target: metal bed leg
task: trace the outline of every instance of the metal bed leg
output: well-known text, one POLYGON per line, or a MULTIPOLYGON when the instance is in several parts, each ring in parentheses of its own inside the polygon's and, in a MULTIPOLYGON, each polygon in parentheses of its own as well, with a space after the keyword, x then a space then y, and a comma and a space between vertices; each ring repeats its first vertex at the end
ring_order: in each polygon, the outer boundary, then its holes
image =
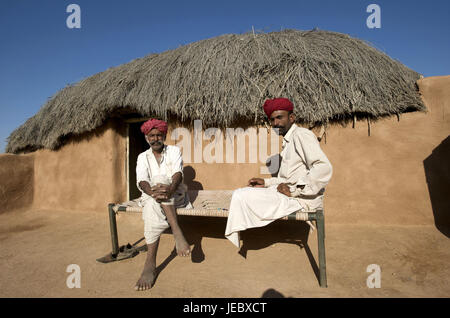
POLYGON ((119 254, 118 236, 117 231, 116 215, 114 210, 113 209, 114 204, 109 204, 108 207, 109 215, 110 227, 112 246, 112 256, 115 257, 119 254))
POLYGON ((325 233, 324 214, 322 210, 316 212, 317 231, 318 239, 319 268, 319 283, 322 288, 326 288, 327 286, 326 268, 325 247, 325 233))

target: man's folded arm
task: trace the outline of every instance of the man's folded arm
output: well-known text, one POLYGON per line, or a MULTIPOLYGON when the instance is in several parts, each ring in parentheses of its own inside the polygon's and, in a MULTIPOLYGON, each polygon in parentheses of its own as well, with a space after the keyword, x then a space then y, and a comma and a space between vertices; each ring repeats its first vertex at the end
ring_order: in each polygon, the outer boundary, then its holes
POLYGON ((182 173, 178 171, 172 177, 172 182, 170 186, 170 191, 172 192, 172 196, 174 192, 175 192, 182 180, 182 173))
POLYGON ((183 160, 181 151, 179 147, 174 147, 173 150, 173 156, 172 161, 173 159, 172 174, 172 182, 170 186, 170 189, 172 193, 176 190, 183 179, 183 160))
POLYGON ((274 185, 278 185, 286 182, 286 180, 285 178, 277 177, 273 177, 269 178, 264 178, 264 186, 267 187, 274 185))
POLYGON ((183 178, 184 173, 183 172, 183 159, 181 151, 179 147, 176 146, 172 148, 173 150, 171 154, 172 168, 172 175, 175 175, 176 173, 177 172, 181 172, 180 173, 183 178))
POLYGON ((150 194, 143 190, 147 190, 147 186, 146 189, 142 188, 143 183, 147 183, 148 187, 150 187, 150 178, 147 166, 145 164, 145 157, 140 155, 137 160, 136 169, 136 180, 137 188, 143 193, 150 194))
POLYGON ((332 174, 332 166, 328 159, 320 147, 320 145, 314 133, 310 131, 303 131, 301 137, 297 134, 294 138, 294 143, 296 150, 305 161, 308 171, 305 179, 297 182, 295 189, 291 192, 291 196, 295 197, 304 196, 313 196, 318 194, 327 185, 331 178, 332 174))
POLYGON ((138 187, 142 192, 148 194, 146 195, 152 196, 152 192, 150 184, 146 181, 141 181, 137 184, 139 185, 138 187))

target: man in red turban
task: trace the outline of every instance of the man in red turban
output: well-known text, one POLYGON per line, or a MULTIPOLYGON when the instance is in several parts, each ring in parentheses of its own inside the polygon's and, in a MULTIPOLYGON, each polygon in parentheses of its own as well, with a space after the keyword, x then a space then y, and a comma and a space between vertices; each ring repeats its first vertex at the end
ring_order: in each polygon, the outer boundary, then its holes
POLYGON ((289 99, 283 98, 268 99, 264 104, 263 109, 270 121, 271 125, 283 139, 283 149, 280 155, 281 160, 277 177, 267 178, 253 178, 248 181, 248 187, 235 190, 232 196, 226 228, 225 235, 235 246, 240 247, 239 232, 245 229, 264 226, 276 220, 294 212, 315 210, 323 207, 323 192, 332 175, 332 167, 326 156, 321 149, 317 138, 313 132, 305 128, 298 127, 295 123, 296 117, 293 111, 293 104, 289 99))
POLYGON ((264 111, 269 119, 272 126, 278 134, 284 136, 295 122, 296 117, 293 111, 293 104, 288 98, 284 98, 267 99, 263 106, 264 111))
POLYGON ((139 204, 144 207, 142 216, 144 221, 144 235, 148 249, 147 256, 143 271, 135 287, 136 290, 146 290, 151 288, 154 282, 156 274, 156 257, 160 236, 170 226, 175 239, 178 256, 189 256, 190 248, 177 222, 176 207, 192 208, 187 192, 187 186, 182 183, 183 173, 183 164, 181 150, 176 146, 164 144, 168 128, 166 122, 156 119, 151 119, 142 124, 141 129, 150 148, 138 156, 136 168, 136 175, 137 187, 142 193, 139 204))
POLYGON ((164 121, 156 119, 151 119, 142 124, 141 128, 141 132, 145 135, 147 135, 152 129, 156 129, 162 133, 165 134, 167 133, 168 127, 167 123, 164 121))
POLYGON ((269 118, 274 111, 283 110, 285 110, 291 112, 293 111, 293 105, 291 101, 289 99, 285 98, 276 98, 274 99, 270 99, 266 100, 263 106, 264 111, 269 118))

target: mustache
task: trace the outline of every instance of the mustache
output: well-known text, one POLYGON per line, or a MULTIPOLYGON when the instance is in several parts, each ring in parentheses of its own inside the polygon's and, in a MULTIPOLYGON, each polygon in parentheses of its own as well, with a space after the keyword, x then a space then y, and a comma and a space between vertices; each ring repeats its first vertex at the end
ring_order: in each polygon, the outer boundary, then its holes
POLYGON ((151 141, 153 142, 149 142, 150 146, 157 145, 163 145, 163 142, 159 141, 151 141))

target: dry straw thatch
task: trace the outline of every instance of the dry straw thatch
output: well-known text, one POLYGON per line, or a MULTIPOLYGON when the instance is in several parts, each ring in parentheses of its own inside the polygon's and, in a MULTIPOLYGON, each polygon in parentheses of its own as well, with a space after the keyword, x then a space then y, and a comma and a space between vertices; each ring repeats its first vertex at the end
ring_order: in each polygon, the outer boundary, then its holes
POLYGON ((37 114, 12 133, 8 139, 7 152, 31 151, 42 147, 55 149, 60 146, 65 137, 91 131, 104 124, 106 120, 122 109, 128 109, 144 117, 155 116, 165 119, 175 117, 182 121, 202 120, 205 125, 223 127, 244 121, 250 124, 259 123, 265 118, 261 105, 266 98, 287 97, 294 101, 299 122, 314 124, 346 120, 355 116, 375 119, 383 116, 396 115, 404 112, 425 110, 415 84, 420 75, 364 42, 344 34, 325 31, 308 31, 286 30, 279 32, 255 34, 231 34, 200 41, 159 54, 153 54, 101 72, 63 89, 50 99, 37 114))

